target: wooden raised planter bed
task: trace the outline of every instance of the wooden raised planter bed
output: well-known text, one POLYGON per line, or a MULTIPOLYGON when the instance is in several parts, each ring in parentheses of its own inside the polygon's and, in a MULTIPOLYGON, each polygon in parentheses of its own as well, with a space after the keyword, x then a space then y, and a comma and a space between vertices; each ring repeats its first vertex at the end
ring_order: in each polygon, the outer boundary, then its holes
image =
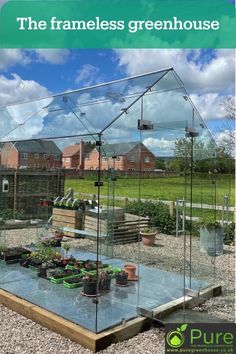
MULTIPOLYGON (((82 211, 75 210, 71 210, 59 208, 53 208, 53 226, 60 227, 64 227, 68 228, 73 229, 83 230, 84 218, 84 212, 82 211)), ((66 236, 74 237, 78 237, 79 235, 75 233, 71 232, 63 231, 66 236)))
MULTIPOLYGON (((100 231, 103 234, 108 235, 112 235, 109 241, 113 244, 120 244, 131 243, 140 241, 140 230, 147 227, 149 224, 149 217, 144 217, 140 218, 139 216, 126 213, 125 214, 123 209, 116 207, 114 210, 114 214, 112 219, 107 220, 108 214, 107 216, 106 210, 102 213, 99 221, 100 231)), ((97 233, 97 215, 90 212, 86 212, 84 225, 84 229, 89 232, 97 233)))

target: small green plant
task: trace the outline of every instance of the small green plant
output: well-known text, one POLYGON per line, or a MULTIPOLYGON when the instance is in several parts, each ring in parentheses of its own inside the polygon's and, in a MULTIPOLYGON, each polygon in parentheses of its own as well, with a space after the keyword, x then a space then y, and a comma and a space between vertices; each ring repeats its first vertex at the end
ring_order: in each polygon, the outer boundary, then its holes
POLYGON ((229 245, 233 245, 235 242, 235 223, 233 222, 231 223, 227 224, 229 225, 224 226, 224 244, 229 245))
POLYGON ((0 253, 6 252, 7 250, 7 246, 5 245, 0 245, 0 253))
POLYGON ((63 246, 62 246, 65 251, 65 258, 67 258, 68 254, 69 251, 71 247, 69 243, 64 243, 63 246))
POLYGON ((158 230, 154 227, 152 226, 148 226, 150 227, 147 227, 141 230, 141 232, 146 233, 156 233, 157 231, 158 230))
POLYGON ((51 245, 50 241, 45 241, 39 242, 34 246, 36 246, 36 250, 34 253, 36 254, 36 258, 41 260, 44 261, 50 261, 54 259, 56 255, 57 252, 56 251, 51 245))
POLYGON ((55 202, 54 203, 54 207, 56 208, 60 208, 60 203, 61 202, 57 201, 55 202))
POLYGON ((66 204, 66 209, 72 210, 73 208, 73 203, 70 201, 69 200, 66 204))
POLYGON ((216 220, 214 217, 210 216, 202 218, 197 222, 199 226, 200 227, 204 227, 210 230, 217 228, 220 228, 221 226, 221 225, 220 221, 216 220))

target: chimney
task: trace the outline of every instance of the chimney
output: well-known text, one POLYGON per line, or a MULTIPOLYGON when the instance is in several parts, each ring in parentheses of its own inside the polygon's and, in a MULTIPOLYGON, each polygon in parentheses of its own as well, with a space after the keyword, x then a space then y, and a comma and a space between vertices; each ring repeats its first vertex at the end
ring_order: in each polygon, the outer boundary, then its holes
POLYGON ((85 160, 84 155, 84 142, 82 139, 80 142, 80 158, 79 169, 83 170, 84 168, 84 158, 85 160))

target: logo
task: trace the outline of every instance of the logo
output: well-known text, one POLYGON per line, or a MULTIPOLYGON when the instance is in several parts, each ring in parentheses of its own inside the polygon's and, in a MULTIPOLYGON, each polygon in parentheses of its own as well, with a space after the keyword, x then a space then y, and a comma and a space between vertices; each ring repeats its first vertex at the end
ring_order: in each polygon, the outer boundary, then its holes
POLYGON ((182 346, 184 344, 185 340, 185 338, 182 332, 184 332, 187 328, 188 325, 187 324, 183 324, 179 329, 177 326, 177 329, 172 331, 169 331, 167 334, 166 340, 170 347, 174 348, 178 348, 182 346))
POLYGON ((235 354, 236 350, 235 323, 190 323, 186 324, 166 323, 166 333, 165 340, 166 344, 165 349, 166 354, 211 354, 235 354))

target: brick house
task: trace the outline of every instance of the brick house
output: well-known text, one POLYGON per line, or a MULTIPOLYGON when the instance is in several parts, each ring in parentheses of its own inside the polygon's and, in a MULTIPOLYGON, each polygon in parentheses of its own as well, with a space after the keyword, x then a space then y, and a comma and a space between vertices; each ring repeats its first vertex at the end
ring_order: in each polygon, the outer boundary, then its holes
MULTIPOLYGON (((152 171, 155 169, 156 159, 155 155, 143 144, 139 142, 133 142, 129 143, 123 143, 102 145, 102 152, 103 150, 101 161, 101 169, 106 170, 111 167, 121 171, 139 171, 140 167, 142 171, 152 171)), ((98 169, 98 161, 99 155, 97 146, 90 153, 86 155, 85 159, 84 168, 87 170, 94 170, 98 169)))
POLYGON ((1 165, 1 151, 4 144, 5 143, 0 143, 0 167, 1 165))
POLYGON ((1 149, 1 165, 7 168, 12 168, 16 169, 21 168, 61 168, 62 162, 62 152, 53 141, 47 140, 36 140, 34 141, 21 141, 8 143, 4 143, 1 149))
POLYGON ((85 156, 90 153, 94 146, 90 143, 85 143, 84 141, 80 141, 80 143, 68 146, 63 150, 62 154, 62 167, 68 169, 79 169, 83 170, 84 166, 85 156))

